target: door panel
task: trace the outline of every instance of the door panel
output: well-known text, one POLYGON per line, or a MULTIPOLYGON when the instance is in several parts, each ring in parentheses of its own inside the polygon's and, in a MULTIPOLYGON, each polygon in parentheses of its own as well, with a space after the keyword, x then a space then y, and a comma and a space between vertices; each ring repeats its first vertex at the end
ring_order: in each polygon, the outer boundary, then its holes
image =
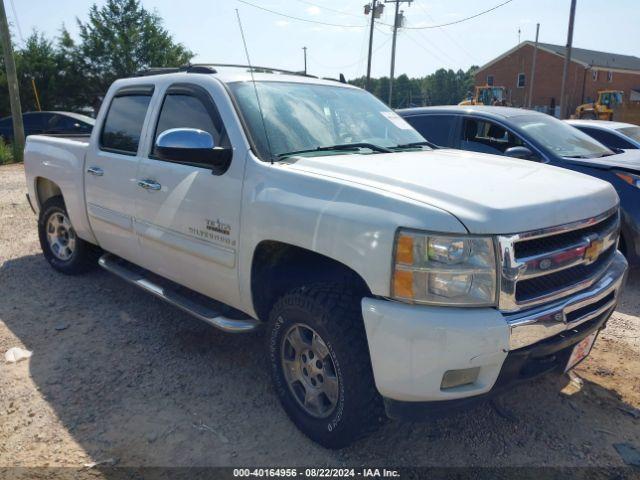
POLYGON ((139 159, 137 153, 152 93, 148 89, 137 91, 129 89, 122 95, 115 94, 107 112, 103 129, 96 145, 88 152, 85 167, 85 182, 87 209, 92 229, 100 245, 103 249, 136 263, 140 260, 139 247, 133 226, 133 220, 135 212, 134 201, 137 190, 136 182, 139 159))
MULTIPOLYGON (((220 174, 214 174, 211 169, 175 161, 159 160, 150 146, 150 155, 141 160, 138 179, 159 184, 160 190, 137 188, 135 226, 140 242, 144 266, 149 270, 211 297, 225 301, 238 297, 237 268, 237 244, 239 236, 243 159, 234 157, 228 170, 220 174)), ((170 128, 196 128, 210 132, 217 146, 230 146, 225 130, 210 94, 200 87, 182 84, 172 86, 167 90, 160 109, 155 136, 170 128)))

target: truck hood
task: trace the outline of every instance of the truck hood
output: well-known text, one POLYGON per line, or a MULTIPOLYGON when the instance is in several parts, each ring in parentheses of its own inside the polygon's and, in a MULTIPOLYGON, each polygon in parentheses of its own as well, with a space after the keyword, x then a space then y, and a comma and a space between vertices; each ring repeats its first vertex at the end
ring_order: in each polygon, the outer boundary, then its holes
POLYGON ((537 163, 497 156, 449 149, 395 153, 339 155, 316 157, 295 157, 291 159, 291 168, 377 189, 416 200, 447 211, 459 219, 471 233, 505 234, 521 232, 569 223, 600 214, 618 204, 618 197, 612 186, 601 180, 568 170, 537 163))
POLYGON ((616 168, 621 168, 626 170, 640 172, 640 149, 629 149, 631 150, 626 150, 622 153, 617 154, 595 159, 563 159, 567 162, 592 167, 605 169, 616 168))

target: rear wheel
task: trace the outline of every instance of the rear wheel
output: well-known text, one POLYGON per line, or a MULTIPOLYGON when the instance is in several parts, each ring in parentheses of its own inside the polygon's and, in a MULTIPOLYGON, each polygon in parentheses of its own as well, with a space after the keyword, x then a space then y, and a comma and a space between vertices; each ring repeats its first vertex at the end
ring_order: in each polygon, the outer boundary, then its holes
POLYGON ((97 264, 98 248, 78 237, 71 223, 62 196, 51 198, 45 202, 41 209, 38 224, 39 239, 43 253, 46 259, 53 268, 65 274, 77 274, 86 272, 97 264))
POLYGON ((381 423, 384 416, 381 398, 375 387, 360 308, 360 297, 343 286, 321 284, 293 290, 282 297, 272 309, 267 335, 269 359, 274 386, 285 411, 298 428, 313 440, 328 448, 341 448, 372 431, 381 423))
POLYGON ((580 116, 580 119, 593 120, 595 120, 597 117, 594 111, 588 111, 586 112, 582 112, 580 116))

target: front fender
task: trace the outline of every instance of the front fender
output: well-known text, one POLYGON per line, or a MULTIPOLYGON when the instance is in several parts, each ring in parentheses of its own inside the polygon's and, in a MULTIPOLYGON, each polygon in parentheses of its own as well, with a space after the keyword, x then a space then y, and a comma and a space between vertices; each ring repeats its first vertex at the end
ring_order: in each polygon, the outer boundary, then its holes
POLYGON ((253 253, 260 242, 270 240, 282 242, 318 253, 340 262, 359 274, 374 295, 389 296, 394 238, 398 227, 405 227, 442 232, 467 233, 465 227, 454 217, 443 210, 380 190, 290 168, 282 163, 269 164, 258 160, 249 153, 244 187, 239 260, 239 278, 242 302, 247 311, 253 311, 250 288, 253 253))

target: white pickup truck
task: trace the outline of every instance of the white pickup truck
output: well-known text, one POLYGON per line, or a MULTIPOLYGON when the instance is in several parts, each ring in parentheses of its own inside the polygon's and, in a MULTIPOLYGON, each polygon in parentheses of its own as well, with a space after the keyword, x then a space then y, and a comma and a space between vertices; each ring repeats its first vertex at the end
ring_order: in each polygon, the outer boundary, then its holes
POLYGON ((583 359, 614 309, 628 266, 617 248, 619 226, 618 197, 610 184, 567 170, 495 156, 432 148, 401 118, 367 92, 343 83, 279 71, 231 66, 200 66, 115 81, 107 93, 91 137, 84 140, 33 136, 28 138, 25 156, 28 196, 38 216, 39 237, 46 260, 61 273, 78 274, 96 264, 226 332, 244 332, 265 328, 267 355, 275 390, 287 414, 306 435, 328 448, 341 448, 375 428, 384 417, 418 419, 436 411, 498 392, 513 384, 550 371, 565 371, 583 359))

